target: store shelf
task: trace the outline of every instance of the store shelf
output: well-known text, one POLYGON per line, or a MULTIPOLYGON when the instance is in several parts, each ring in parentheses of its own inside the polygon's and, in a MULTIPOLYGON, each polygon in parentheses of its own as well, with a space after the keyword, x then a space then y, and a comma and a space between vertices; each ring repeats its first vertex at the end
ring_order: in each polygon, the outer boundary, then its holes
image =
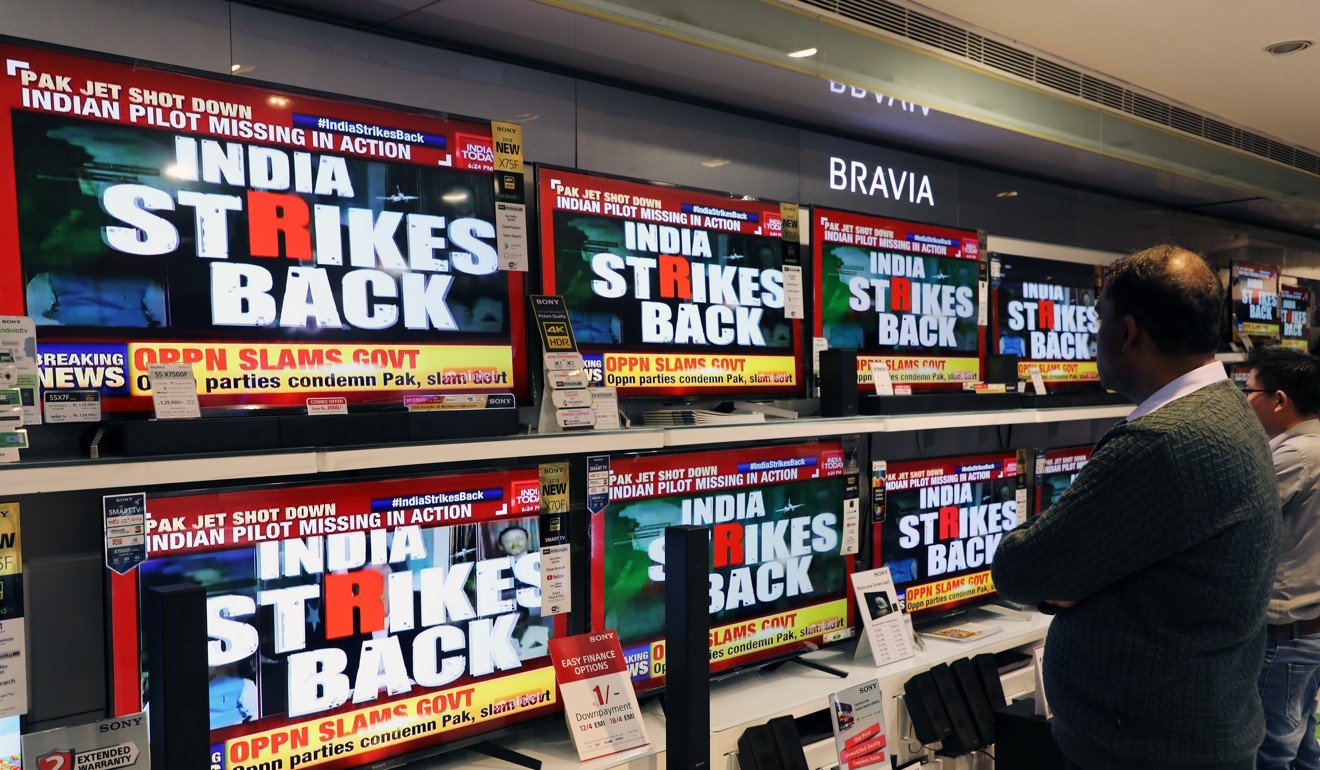
POLYGON ((416 465, 510 459, 526 457, 558 457, 571 454, 590 453, 596 454, 654 450, 664 447, 664 431, 657 428, 640 428, 619 431, 551 434, 496 437, 478 441, 412 445, 397 445, 321 451, 317 455, 317 471, 322 472, 390 468, 416 465))
POLYGON ((131 489, 163 484, 187 484, 260 478, 264 479, 347 471, 381 469, 492 460, 555 458, 567 455, 633 452, 718 444, 813 439, 860 433, 877 433, 1122 418, 1130 412, 1131 406, 1109 406, 1006 410, 891 416, 863 416, 844 418, 811 418, 743 424, 665 428, 638 428, 616 431, 495 437, 468 441, 244 454, 131 459, 115 458, 53 462, 30 461, 0 468, 0 492, 10 495, 97 489, 131 489))
MULTIPOLYGON (((642 717, 651 742, 649 746, 610 755, 586 762, 580 762, 563 717, 548 718, 544 723, 498 740, 499 746, 525 755, 542 762, 544 770, 610 770, 617 768, 656 770, 664 767, 665 727, 664 717, 656 701, 642 706, 642 717)), ((489 768, 493 770, 512 770, 513 765, 469 750, 460 750, 439 757, 410 764, 416 770, 456 770, 460 768, 489 768)))

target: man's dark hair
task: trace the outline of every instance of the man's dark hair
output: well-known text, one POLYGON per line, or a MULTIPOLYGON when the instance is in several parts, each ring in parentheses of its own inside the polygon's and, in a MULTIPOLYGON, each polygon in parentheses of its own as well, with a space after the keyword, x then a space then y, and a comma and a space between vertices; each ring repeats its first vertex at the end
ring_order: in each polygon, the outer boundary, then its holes
POLYGON ((1160 352, 1169 356, 1213 354, 1221 343, 1225 303, 1223 288, 1216 272, 1199 254, 1168 244, 1153 247, 1121 257, 1107 268, 1105 287, 1114 311, 1120 316, 1130 315, 1142 326, 1160 352))
POLYGON ((1255 371, 1255 377, 1261 388, 1270 392, 1283 391, 1295 405, 1299 415, 1313 416, 1320 412, 1320 359, 1300 351, 1272 345, 1253 348, 1248 358, 1248 366, 1255 371))

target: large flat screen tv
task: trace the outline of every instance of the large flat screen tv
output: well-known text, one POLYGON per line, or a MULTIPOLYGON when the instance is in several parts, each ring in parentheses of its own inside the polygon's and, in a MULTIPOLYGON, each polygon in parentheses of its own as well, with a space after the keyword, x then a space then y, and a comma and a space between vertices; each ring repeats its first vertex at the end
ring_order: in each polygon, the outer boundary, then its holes
POLYGON ((544 293, 563 295, 593 383, 616 387, 622 396, 674 397, 772 394, 791 395, 802 393, 801 363, 803 321, 786 315, 780 204, 607 176, 542 167, 537 172, 544 293))
POLYGON ((1034 484, 1036 491, 1033 512, 1036 516, 1041 514, 1058 500, 1089 461, 1092 451, 1090 446, 1042 450, 1037 452, 1034 484))
POLYGON ((1098 386, 1097 352, 1099 276, 1097 266, 1003 254, 990 254, 994 314, 992 351, 998 354, 1018 356, 1018 380, 1029 380, 1031 367, 1038 367, 1045 382, 1054 387, 1098 386))
POLYGON ((532 468, 341 483, 150 496, 147 501, 147 560, 126 575, 110 572, 113 710, 118 715, 141 710, 150 681, 140 601, 146 588, 189 581, 205 588, 209 689, 196 694, 200 706, 209 702, 212 754, 224 758, 219 767, 316 767, 331 770, 363 766, 407 754, 451 748, 560 710, 547 640, 565 630, 560 619, 541 616, 538 473, 532 468))
POLYGON ((846 487, 844 452, 838 441, 676 454, 653 454, 612 458, 610 500, 605 512, 592 520, 592 630, 617 629, 635 686, 642 692, 663 686, 665 671, 665 528, 682 523, 710 527, 712 554, 709 590, 711 672, 723 672, 810 650, 852 637, 853 609, 848 583, 855 557, 841 555, 846 487))
POLYGON ((901 600, 914 617, 934 615, 994 600, 996 593, 990 570, 998 544, 1005 534, 1020 524, 1028 512, 1022 467, 1017 453, 992 454, 877 463, 874 480, 876 516, 873 525, 873 554, 879 554, 879 566, 889 567, 901 600))
POLYGON ((1308 352, 1310 344, 1310 318, 1313 302, 1311 288, 1304 286, 1281 286, 1279 291, 1280 303, 1281 344, 1286 347, 1308 352))
POLYGON ((911 385, 915 389, 961 389, 964 384, 982 379, 984 344, 982 329, 986 322, 982 285, 983 249, 977 232, 828 209, 812 209, 812 244, 814 279, 813 335, 824 338, 830 348, 848 348, 858 350, 858 387, 863 390, 873 389, 871 361, 886 361, 894 383, 911 385))
POLYGON ((1232 310, 1231 319, 1241 335, 1260 342, 1279 342, 1281 333, 1279 318, 1279 271, 1276 267, 1235 261, 1230 267, 1230 299, 1232 310))
POLYGON ((494 221, 494 189, 489 124, 255 84, 19 45, 0 44, 10 70, 0 81, 0 313, 31 316, 37 325, 42 382, 47 389, 99 388, 107 411, 150 411, 150 362, 192 363, 203 406, 300 405, 308 395, 343 395, 356 402, 399 402, 405 392, 524 391, 522 274, 498 270, 494 221))

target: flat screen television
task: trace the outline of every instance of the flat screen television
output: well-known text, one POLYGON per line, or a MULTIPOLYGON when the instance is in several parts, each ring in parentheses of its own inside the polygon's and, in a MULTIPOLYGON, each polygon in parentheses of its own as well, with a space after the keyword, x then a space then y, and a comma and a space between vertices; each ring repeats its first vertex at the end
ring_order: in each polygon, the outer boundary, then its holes
POLYGON ((561 709, 547 647, 550 638, 565 631, 562 618, 541 616, 538 472, 532 468, 301 486, 271 486, 228 491, 152 495, 147 498, 147 560, 125 575, 110 571, 113 714, 140 711, 150 686, 139 600, 148 587, 192 581, 205 587, 210 690, 196 695, 209 703, 212 751, 229 768, 315 766, 327 770, 364 766, 403 755, 450 749, 561 709))
POLYGON ((1279 318, 1279 271, 1276 267, 1234 261, 1230 266, 1231 304, 1232 308, 1231 319, 1240 335, 1249 337, 1255 342, 1279 342, 1281 333, 1279 318))
POLYGON ((1307 352, 1310 346, 1310 317, 1313 299, 1311 289, 1306 286, 1280 286, 1279 293, 1280 305, 1279 316, 1281 328, 1281 344, 1285 347, 1307 352))
POLYGON ((814 284, 813 335, 824 338, 830 348, 849 348, 858 350, 858 385, 860 390, 872 390, 871 361, 886 361, 894 383, 911 385, 914 390, 961 389, 964 383, 982 380, 984 349, 983 327, 986 323, 983 289, 983 248, 977 232, 816 207, 811 213, 814 284))
POLYGON ((403 393, 524 391, 523 275, 499 270, 495 240, 493 164, 489 123, 299 92, 229 78, 195 75, 122 61, 3 43, 0 54, 12 71, 0 81, 0 314, 30 315, 36 323, 42 382, 47 389, 100 389, 105 411, 150 411, 149 363, 192 363, 203 407, 301 405, 309 395, 343 395, 355 402, 400 402, 403 393))
POLYGON ((804 390, 801 373, 803 322, 786 314, 780 203, 541 166, 537 171, 543 293, 563 295, 593 383, 616 387, 621 396, 797 395, 804 390))
POLYGON ((936 616, 993 600, 997 596, 990 570, 998 544, 1005 534, 1024 521, 1027 511, 1024 469, 1017 452, 875 463, 874 489, 873 554, 879 554, 878 565, 889 567, 902 603, 915 618, 936 616))
POLYGON ((1035 496, 1033 508, 1033 515, 1039 515, 1056 502, 1088 462, 1092 451, 1092 447, 1084 446, 1043 450, 1037 451, 1035 473, 1035 496))
POLYGON ((592 522, 592 630, 617 629, 634 684, 642 693, 663 686, 666 664, 664 629, 665 558, 663 529, 674 524, 710 526, 712 549, 709 595, 711 673, 724 672, 814 649, 853 636, 853 600, 848 584, 855 557, 840 555, 847 491, 843 448, 838 441, 676 454, 653 454, 611 458, 609 505, 592 522))
POLYGON ((992 253, 989 259, 994 311, 992 351, 997 354, 1018 356, 1018 380, 1029 381, 1031 367, 1038 367, 1045 382, 1054 388, 1098 387, 1097 353, 1099 276, 1097 266, 1013 255, 992 253))

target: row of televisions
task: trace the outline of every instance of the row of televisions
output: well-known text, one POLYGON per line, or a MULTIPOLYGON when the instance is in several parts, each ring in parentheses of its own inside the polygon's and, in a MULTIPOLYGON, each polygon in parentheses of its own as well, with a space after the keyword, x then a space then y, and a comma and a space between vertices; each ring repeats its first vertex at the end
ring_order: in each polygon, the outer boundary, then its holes
POLYGON ((548 639, 562 634, 617 629, 635 686, 643 697, 657 694, 666 681, 664 528, 685 522, 709 527, 712 536, 709 593, 711 675, 728 675, 853 638, 857 620, 849 575, 866 564, 889 566, 907 609, 921 622, 996 599, 989 565, 1004 534, 1057 500, 1090 456, 1089 448, 991 454, 870 464, 873 516, 862 516, 860 555, 843 554, 850 510, 857 511, 859 483, 857 452, 846 439, 694 453, 621 455, 610 458, 608 505, 582 516, 573 558, 588 584, 568 614, 543 615, 542 548, 548 536, 540 511, 538 470, 526 467, 307 486, 279 486, 149 496, 148 560, 126 576, 109 572, 114 713, 138 711, 149 688, 138 600, 145 588, 191 580, 205 587, 212 750, 230 768, 259 767, 311 751, 331 752, 327 770, 369 765, 409 755, 446 751, 563 711, 548 658, 548 639))
MULTIPOLYGON (((1032 364, 1055 386, 1099 387, 1095 359, 1097 267, 986 252, 985 233, 824 208, 795 211, 777 202, 545 166, 495 181, 496 152, 490 123, 33 46, 0 41, 15 76, 0 80, 0 312, 33 318, 43 387, 100 390, 106 412, 149 412, 150 363, 192 363, 204 407, 296 407, 312 395, 341 395, 358 404, 397 404, 406 393, 511 392, 525 398, 537 359, 529 341, 525 295, 531 291, 564 296, 592 380, 632 397, 807 395, 810 352, 820 345, 857 350, 859 388, 871 387, 871 360, 886 359, 894 383, 938 391, 982 379, 986 353, 1018 355, 1023 379, 1032 364), (528 186, 525 242, 516 237, 517 206, 505 199, 528 186), (528 256, 527 272, 506 270, 520 252, 528 256)), ((1251 333, 1303 339, 1256 291, 1268 269, 1250 267, 1240 291, 1251 333)))

